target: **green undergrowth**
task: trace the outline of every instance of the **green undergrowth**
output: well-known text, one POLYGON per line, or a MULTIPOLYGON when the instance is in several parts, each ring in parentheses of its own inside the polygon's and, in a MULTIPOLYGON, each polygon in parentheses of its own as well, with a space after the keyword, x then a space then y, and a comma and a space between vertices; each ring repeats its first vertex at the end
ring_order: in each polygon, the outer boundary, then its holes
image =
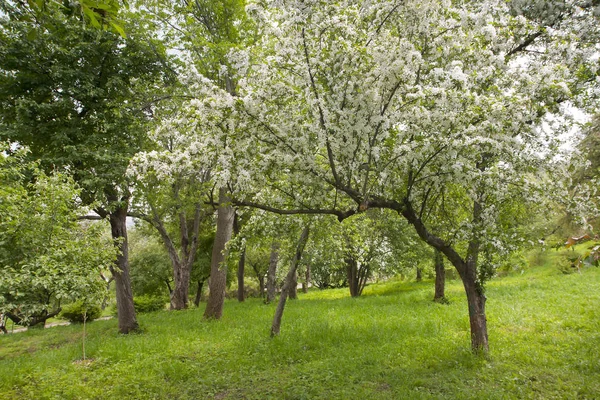
POLYGON ((242 303, 227 301, 221 321, 202 321, 203 307, 179 312, 159 311, 138 316, 144 332, 125 336, 117 334, 117 319, 91 322, 87 325, 86 352, 91 362, 81 363, 81 324, 0 336, 0 397, 11 399, 347 399, 591 399, 600 398, 600 268, 587 268, 578 273, 564 274, 552 264, 554 255, 550 254, 538 266, 491 281, 487 285, 490 352, 486 357, 470 353, 469 325, 466 301, 460 281, 448 281, 447 288, 448 306, 432 302, 433 283, 393 281, 366 286, 363 297, 350 299, 346 289, 310 292, 287 304, 280 337, 270 339, 268 333, 275 305, 265 305, 255 298, 242 303))

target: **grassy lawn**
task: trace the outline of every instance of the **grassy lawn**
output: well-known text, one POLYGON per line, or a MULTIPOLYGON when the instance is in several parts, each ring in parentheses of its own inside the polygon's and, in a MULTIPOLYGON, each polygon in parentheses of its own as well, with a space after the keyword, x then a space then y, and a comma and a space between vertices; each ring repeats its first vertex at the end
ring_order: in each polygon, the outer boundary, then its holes
POLYGON ((144 333, 126 336, 117 334, 117 320, 98 321, 87 324, 86 355, 93 359, 89 364, 80 363, 82 326, 73 325, 0 336, 0 397, 6 399, 305 399, 456 399, 600 399, 600 268, 590 268, 568 275, 562 274, 554 264, 555 254, 540 260, 543 265, 490 281, 487 287, 490 354, 486 357, 471 355, 466 300, 459 280, 446 284, 450 305, 433 304, 433 283, 389 282, 367 286, 363 298, 351 299, 347 290, 312 291, 287 304, 280 337, 271 340, 268 335, 275 305, 264 305, 254 298, 245 302, 227 301, 222 321, 202 321, 203 307, 180 312, 157 312, 138 316, 144 333))

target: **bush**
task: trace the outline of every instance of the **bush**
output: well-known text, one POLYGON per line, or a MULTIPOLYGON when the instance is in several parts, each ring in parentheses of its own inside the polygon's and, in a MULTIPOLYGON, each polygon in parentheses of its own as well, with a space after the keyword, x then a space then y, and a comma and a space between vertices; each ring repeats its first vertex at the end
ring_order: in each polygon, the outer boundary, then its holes
POLYGON ((86 317, 86 321, 91 321, 100 317, 102 313, 101 307, 98 305, 90 305, 84 306, 84 301, 77 301, 77 302, 69 304, 63 307, 62 308, 61 317, 73 323, 80 323, 84 322, 84 312, 86 317))
POLYGON ((156 296, 143 295, 141 296, 134 297, 134 305, 136 312, 141 313, 156 311, 164 309, 167 301, 164 297, 156 296))

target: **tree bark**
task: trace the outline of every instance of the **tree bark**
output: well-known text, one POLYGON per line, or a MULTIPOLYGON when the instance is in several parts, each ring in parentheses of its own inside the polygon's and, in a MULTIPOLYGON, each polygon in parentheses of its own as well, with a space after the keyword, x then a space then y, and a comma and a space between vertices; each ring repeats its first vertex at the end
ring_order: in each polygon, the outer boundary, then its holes
POLYGON ((108 215, 111 228, 111 233, 119 252, 115 264, 111 269, 115 282, 117 309, 119 332, 125 334, 138 330, 139 326, 137 320, 133 300, 133 295, 129 271, 127 231, 126 222, 127 210, 127 206, 120 206, 108 215))
POLYGON ((276 293, 276 273, 279 253, 279 248, 280 244, 274 240, 272 243, 271 250, 269 266, 267 273, 267 285, 266 283, 267 290, 265 304, 268 304, 274 301, 276 293))
POLYGON ((245 259, 245 251, 246 251, 245 247, 244 247, 241 252, 240 257, 238 264, 238 268, 237 275, 238 284, 237 297, 239 302, 243 302, 244 300, 244 281, 245 259))
POLYGON ((351 296, 352 297, 359 297, 359 283, 358 268, 358 264, 356 260, 351 256, 347 256, 345 260, 346 261, 347 279, 351 296))
POLYGON ((421 282, 422 280, 422 269, 420 267, 416 267, 416 282, 421 282))
POLYGON ((303 282, 302 289, 303 293, 307 293, 310 282, 311 276, 310 266, 308 263, 306 266, 305 277, 305 281, 303 282))
POLYGON ((209 284, 209 295, 204 315, 205 319, 220 319, 222 315, 225 297, 227 269, 226 259, 227 257, 227 245, 232 235, 235 212, 225 187, 219 189, 219 206, 217 212, 217 229, 212 252, 211 265, 211 272, 209 284))
POLYGON ((294 276, 297 271, 297 267, 301 258, 303 251, 308 239, 309 231, 309 226, 307 225, 303 230, 297 245, 296 253, 295 253, 290 270, 287 275, 282 290, 275 314, 271 329, 271 337, 277 336, 280 332, 280 328, 285 305, 290 288, 293 284, 294 276))
MULTIPOLYGON (((478 352, 489 352, 489 347, 487 329, 487 322, 485 312, 485 307, 486 297, 484 293, 483 288, 476 278, 477 273, 474 265, 467 265, 465 269, 465 275, 461 276, 467 297, 469 313, 471 337, 471 343, 473 351, 478 352)), ((470 262, 466 264, 472 264, 470 262)))
POLYGON ((444 303, 448 302, 445 296, 445 269, 442 255, 440 251, 436 249, 435 252, 435 289, 434 300, 435 302, 444 303))
POLYGON ((197 284, 197 290, 194 302, 195 306, 198 307, 200 303, 204 281, 205 280, 199 280, 197 284))
POLYGON ((292 276, 292 280, 289 289, 289 296, 290 300, 296 300, 297 298, 297 291, 298 279, 297 268, 292 276))

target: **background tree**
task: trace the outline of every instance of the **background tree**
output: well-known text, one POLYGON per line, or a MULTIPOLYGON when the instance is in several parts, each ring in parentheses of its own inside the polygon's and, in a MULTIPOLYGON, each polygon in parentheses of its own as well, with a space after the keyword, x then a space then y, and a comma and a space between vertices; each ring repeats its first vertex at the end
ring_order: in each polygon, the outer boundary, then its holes
POLYGON ((82 25, 48 3, 46 11, 34 20, 21 18, 23 10, 3 1, 0 37, 3 49, 0 56, 0 137, 28 145, 33 158, 41 160, 41 167, 46 170, 61 169, 73 175, 82 188, 81 197, 86 204, 95 204, 96 213, 110 221, 112 235, 120 254, 111 270, 115 278, 120 332, 126 333, 137 328, 129 275, 126 221, 130 194, 125 172, 131 157, 144 146, 145 134, 155 84, 162 87, 164 81, 170 79, 165 71, 165 58, 161 45, 146 38, 136 26, 135 18, 128 18, 126 28, 128 35, 124 38, 111 32, 99 30, 82 25))
POLYGON ((105 234, 106 225, 99 222, 85 224, 78 222, 78 214, 82 211, 77 201, 80 191, 69 177, 59 173, 45 175, 35 163, 27 161, 27 151, 22 149, 16 150, 3 145, 0 151, 0 214, 2 218, 0 222, 0 313, 4 314, 15 323, 28 326, 44 325, 45 321, 61 312, 61 304, 80 300, 86 303, 99 305, 105 291, 105 286, 100 274, 112 264, 116 256, 114 247, 105 234))

